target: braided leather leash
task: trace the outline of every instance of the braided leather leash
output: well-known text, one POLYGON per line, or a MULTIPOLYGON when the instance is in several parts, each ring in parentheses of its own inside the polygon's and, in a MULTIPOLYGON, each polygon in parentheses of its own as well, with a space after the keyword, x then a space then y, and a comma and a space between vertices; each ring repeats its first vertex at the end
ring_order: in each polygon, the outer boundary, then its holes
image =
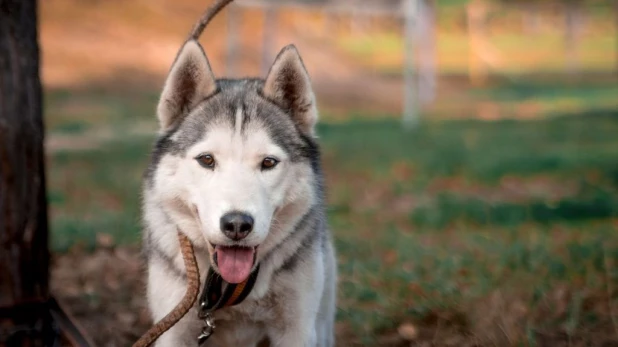
POLYGON ((186 271, 187 283, 187 289, 183 298, 175 308, 167 315, 147 331, 138 341, 133 344, 133 347, 145 347, 149 346, 156 341, 159 337, 173 326, 188 313, 196 301, 199 294, 200 277, 197 263, 194 252, 193 246, 187 236, 178 231, 178 237, 186 271))

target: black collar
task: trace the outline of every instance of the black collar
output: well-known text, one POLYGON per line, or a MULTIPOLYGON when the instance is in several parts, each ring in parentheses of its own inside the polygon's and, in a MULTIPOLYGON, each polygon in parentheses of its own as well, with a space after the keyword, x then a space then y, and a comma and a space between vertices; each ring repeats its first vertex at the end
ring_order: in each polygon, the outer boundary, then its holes
POLYGON ((199 315, 201 319, 207 314, 222 308, 236 305, 240 303, 249 295, 256 281, 259 271, 259 264, 244 282, 233 284, 225 282, 222 277, 211 268, 209 269, 199 301, 200 309, 199 315))
POLYGON ((209 269, 199 301, 200 307, 198 313, 198 317, 203 320, 205 324, 200 335, 198 337, 198 345, 202 345, 210 336, 213 332, 215 327, 214 319, 210 314, 219 309, 236 305, 240 303, 248 296, 255 284, 259 271, 259 264, 244 282, 234 284, 225 282, 222 277, 211 268, 209 269))

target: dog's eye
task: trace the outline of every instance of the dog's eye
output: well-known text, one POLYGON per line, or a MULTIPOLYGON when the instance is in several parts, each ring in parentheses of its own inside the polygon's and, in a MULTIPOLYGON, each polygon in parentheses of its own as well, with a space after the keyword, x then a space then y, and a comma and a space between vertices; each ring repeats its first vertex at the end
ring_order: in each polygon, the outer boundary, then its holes
POLYGON ((202 167, 213 169, 215 165, 215 161, 213 156, 208 154, 201 154, 195 158, 202 167))
POLYGON ((262 165, 261 166, 262 170, 266 170, 274 168, 279 162, 277 159, 271 157, 267 157, 262 161, 262 165))

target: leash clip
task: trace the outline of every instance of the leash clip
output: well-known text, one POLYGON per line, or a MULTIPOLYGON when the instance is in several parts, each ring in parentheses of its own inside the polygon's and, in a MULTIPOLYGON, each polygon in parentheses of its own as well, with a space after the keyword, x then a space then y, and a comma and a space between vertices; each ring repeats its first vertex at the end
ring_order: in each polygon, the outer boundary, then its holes
POLYGON ((199 305, 198 318, 204 321, 204 325, 201 332, 198 337, 199 346, 203 343, 213 334, 215 327, 215 319, 212 313, 219 309, 236 305, 243 301, 252 289, 258 275, 259 265, 243 283, 235 284, 224 283, 222 277, 215 272, 211 267, 204 283, 204 288, 199 300, 199 305))
POLYGON ((213 316, 209 313, 205 313, 204 317, 203 315, 204 326, 202 329, 202 331, 198 337, 198 344, 200 345, 204 343, 212 334, 213 333, 216 326, 215 325, 215 321, 213 316))

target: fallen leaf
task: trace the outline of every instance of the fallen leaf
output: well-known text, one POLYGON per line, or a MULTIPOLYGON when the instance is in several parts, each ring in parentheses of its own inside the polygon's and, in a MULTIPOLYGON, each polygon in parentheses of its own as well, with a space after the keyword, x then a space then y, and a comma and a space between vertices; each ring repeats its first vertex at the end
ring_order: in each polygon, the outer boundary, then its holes
POLYGON ((414 341, 418 336, 418 331, 416 327, 411 323, 404 323, 399 326, 397 330, 400 336, 407 341, 414 341))

